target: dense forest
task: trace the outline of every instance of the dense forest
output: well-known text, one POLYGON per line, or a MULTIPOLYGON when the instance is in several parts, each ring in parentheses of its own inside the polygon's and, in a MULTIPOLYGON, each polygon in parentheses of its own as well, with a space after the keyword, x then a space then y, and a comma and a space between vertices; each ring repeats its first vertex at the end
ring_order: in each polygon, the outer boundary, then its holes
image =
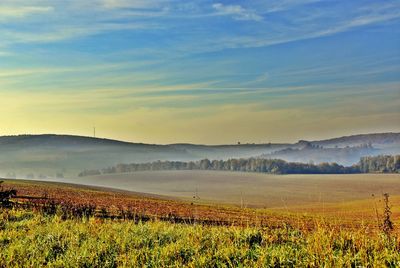
POLYGON ((179 161, 158 161, 146 163, 119 164, 113 167, 110 167, 99 170, 86 170, 80 173, 79 176, 89 176, 105 174, 122 173, 126 173, 138 171, 159 170, 218 170, 231 171, 256 172, 278 174, 338 174, 383 172, 394 173, 400 172, 400 155, 394 156, 384 156, 362 157, 357 165, 347 167, 334 163, 323 163, 319 164, 290 162, 278 159, 271 159, 255 158, 243 159, 213 160, 205 159, 198 161, 183 162, 179 161))

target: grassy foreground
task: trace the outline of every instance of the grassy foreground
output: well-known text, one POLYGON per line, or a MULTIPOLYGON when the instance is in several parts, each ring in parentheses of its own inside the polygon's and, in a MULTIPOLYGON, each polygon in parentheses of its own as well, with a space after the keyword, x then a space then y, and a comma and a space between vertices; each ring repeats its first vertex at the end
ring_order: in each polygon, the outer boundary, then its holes
POLYGON ((48 216, 35 212, 20 209, 4 210, 0 211, 0 267, 39 267, 43 266, 56 267, 195 267, 400 267, 400 239, 395 234, 390 238, 365 228, 354 230, 343 230, 323 224, 312 231, 287 228, 227 227, 175 224, 164 222, 149 222, 136 224, 131 221, 124 221, 92 218, 88 220, 82 219, 63 220, 56 215, 48 216))

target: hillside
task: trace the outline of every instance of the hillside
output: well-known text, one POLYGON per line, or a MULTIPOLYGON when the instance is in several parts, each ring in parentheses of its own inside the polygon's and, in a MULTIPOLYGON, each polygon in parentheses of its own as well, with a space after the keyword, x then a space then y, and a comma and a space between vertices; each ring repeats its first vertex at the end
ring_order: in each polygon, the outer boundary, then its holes
POLYGON ((211 159, 245 158, 258 156, 262 155, 267 158, 281 158, 288 161, 310 162, 308 161, 320 162, 329 161, 347 165, 356 162, 361 156, 370 155, 400 153, 400 133, 382 133, 380 134, 369 134, 344 137, 322 141, 315 141, 309 142, 303 141, 293 144, 246 144, 224 145, 207 145, 179 144, 161 145, 125 142, 116 140, 67 135, 32 135, 6 136, 0 137, 0 175, 11 177, 16 175, 24 177, 29 174, 39 177, 54 176, 57 172, 63 176, 73 176, 85 169, 96 169, 123 163, 141 163, 162 160, 191 161, 206 158, 211 159), (360 145, 369 144, 368 149, 360 145), (312 144, 311 148, 306 144, 312 144))
POLYGON ((319 145, 326 147, 332 147, 339 146, 337 147, 355 146, 363 144, 368 144, 370 143, 382 147, 386 146, 390 146, 394 144, 400 145, 400 133, 376 133, 372 134, 362 134, 329 139, 325 140, 315 141, 311 142, 314 144, 319 145))
POLYGON ((318 163, 325 162, 336 162, 345 165, 351 165, 359 161, 360 158, 364 156, 372 156, 385 154, 390 155, 398 154, 400 151, 400 133, 375 133, 371 134, 363 134, 348 136, 316 141, 299 141, 294 147, 275 152, 265 156, 269 158, 279 158, 287 161, 304 162, 314 162, 318 163))

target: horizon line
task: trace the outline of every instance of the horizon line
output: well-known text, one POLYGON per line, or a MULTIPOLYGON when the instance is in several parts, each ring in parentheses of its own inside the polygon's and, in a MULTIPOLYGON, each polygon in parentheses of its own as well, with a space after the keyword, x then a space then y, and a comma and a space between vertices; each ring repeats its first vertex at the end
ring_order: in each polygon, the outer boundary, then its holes
POLYGON ((331 137, 323 139, 315 139, 311 140, 305 139, 299 139, 295 142, 267 142, 263 143, 247 142, 233 143, 219 144, 206 144, 185 142, 169 143, 152 143, 138 142, 126 140, 96 136, 97 137, 84 135, 74 134, 41 133, 35 134, 18 134, 0 135, 0 138, 5 137, 35 136, 61 136, 76 137, 93 139, 102 140, 114 141, 122 143, 138 144, 149 145, 158 145, 162 146, 179 145, 184 145, 207 146, 240 146, 251 145, 284 144, 295 144, 301 141, 316 142, 349 137, 356 136, 374 135, 391 134, 400 134, 400 132, 390 131, 385 132, 377 132, 363 133, 353 134, 331 137))

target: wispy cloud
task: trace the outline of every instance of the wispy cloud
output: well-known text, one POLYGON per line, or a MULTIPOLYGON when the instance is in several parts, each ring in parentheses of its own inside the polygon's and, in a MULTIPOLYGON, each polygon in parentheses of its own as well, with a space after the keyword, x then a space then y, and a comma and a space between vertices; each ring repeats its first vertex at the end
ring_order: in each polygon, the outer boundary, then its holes
POLYGON ((116 31, 127 30, 152 29, 161 28, 162 26, 150 23, 99 23, 92 25, 59 25, 55 27, 51 27, 48 29, 44 29, 33 32, 34 31, 14 31, 6 30, 0 31, 2 34, 4 39, 0 43, 7 45, 18 43, 49 43, 71 39, 90 36, 102 33, 116 31))
POLYGON ((147 29, 159 29, 165 26, 157 21, 147 19, 161 16, 167 12, 162 6, 160 1, 151 0, 147 1, 101 0, 84 2, 79 0, 49 2, 36 0, 28 1, 21 0, 15 3, 8 1, 4 5, 0 5, 0 21, 4 22, 0 27, 0 34, 2 38, 0 41, 0 46, 9 46, 16 43, 50 43, 90 36, 103 33, 118 31, 131 31, 147 29), (44 3, 49 4, 44 7, 44 3))
POLYGON ((8 51, 1 51, 0 49, 0 57, 8 57, 13 55, 14 54, 8 51))
POLYGON ((88 2, 73 0, 66 2, 44 2, 32 0, 19 2, 19 6, 8 4, 0 8, 0 20, 5 20, 6 24, 0 26, 1 44, 11 45, 15 43, 47 43, 73 39, 105 33, 120 31, 130 32, 144 30, 155 30, 165 39, 169 39, 171 43, 170 50, 179 53, 199 53, 211 51, 216 51, 227 48, 244 48, 268 46, 332 35, 365 26, 392 21, 400 18, 400 5, 393 2, 379 6, 373 3, 369 3, 361 7, 342 9, 331 4, 313 6, 318 0, 274 1, 269 2, 259 1, 254 4, 244 2, 243 4, 204 3, 193 1, 188 8, 188 3, 183 4, 173 0, 99 0, 98 5, 88 2), (238 22, 230 29, 222 28, 217 23, 210 31, 198 33, 199 25, 207 21, 213 20, 214 16, 229 16, 238 22), (13 14, 13 16, 23 16, 31 14, 38 14, 42 16, 34 16, 34 23, 30 27, 31 19, 29 15, 18 23, 27 23, 24 27, 7 27, 9 23, 2 14, 13 14), (279 11, 279 20, 274 20, 265 14, 279 11), (260 22, 251 26, 241 25, 241 20, 260 22), (299 12, 294 8, 303 5, 309 5, 313 8, 304 8, 299 12), (186 26, 178 29, 177 24, 186 26), (304 22, 304 17, 311 18, 304 22), (43 7, 43 3, 49 4, 43 7))
POLYGON ((298 41, 330 36, 367 26, 393 22, 400 19, 400 4, 395 5, 388 5, 384 8, 382 7, 376 10, 372 7, 368 8, 364 7, 349 14, 338 18, 336 14, 324 10, 315 20, 310 21, 306 24, 302 24, 303 20, 290 15, 284 19, 290 20, 292 25, 299 25, 296 27, 290 27, 277 23, 270 25, 264 24, 250 33, 245 33, 240 35, 236 34, 225 34, 216 39, 209 40, 207 44, 203 44, 198 49, 203 52, 212 51, 217 51, 226 48, 250 48, 263 47, 289 43, 298 41))
POLYGON ((4 20, 12 18, 18 18, 23 17, 29 15, 37 14, 46 13, 53 11, 53 7, 49 6, 1 6, 0 4, 0 20, 4 20))
POLYGON ((59 67, 48 67, 26 68, 0 68, 0 78, 11 78, 28 76, 35 75, 43 75, 41 74, 51 75, 57 73, 75 73, 91 71, 110 71, 114 69, 120 69, 129 65, 125 63, 111 64, 105 64, 93 66, 92 65, 84 66, 59 67))
POLYGON ((245 20, 262 21, 263 17, 254 11, 246 9, 239 5, 225 5, 221 3, 216 3, 211 6, 218 12, 219 15, 231 15, 234 19, 241 20, 245 20))
POLYGON ((259 1, 255 1, 254 5, 258 8, 256 9, 259 10, 264 13, 270 13, 287 11, 288 10, 293 9, 300 6, 304 6, 324 1, 322 0, 275 0, 265 1, 261 0, 259 1))
POLYGON ((330 35, 351 30, 351 29, 368 25, 383 22, 387 22, 396 19, 400 19, 400 9, 398 10, 394 10, 394 12, 387 13, 383 14, 378 14, 362 15, 351 20, 345 21, 340 24, 330 28, 316 32, 310 37, 318 37, 330 35))
POLYGON ((165 0, 114 0, 101 0, 102 7, 110 9, 122 9, 126 8, 135 9, 141 9, 145 8, 158 7, 161 3, 165 3, 167 1, 165 0))

